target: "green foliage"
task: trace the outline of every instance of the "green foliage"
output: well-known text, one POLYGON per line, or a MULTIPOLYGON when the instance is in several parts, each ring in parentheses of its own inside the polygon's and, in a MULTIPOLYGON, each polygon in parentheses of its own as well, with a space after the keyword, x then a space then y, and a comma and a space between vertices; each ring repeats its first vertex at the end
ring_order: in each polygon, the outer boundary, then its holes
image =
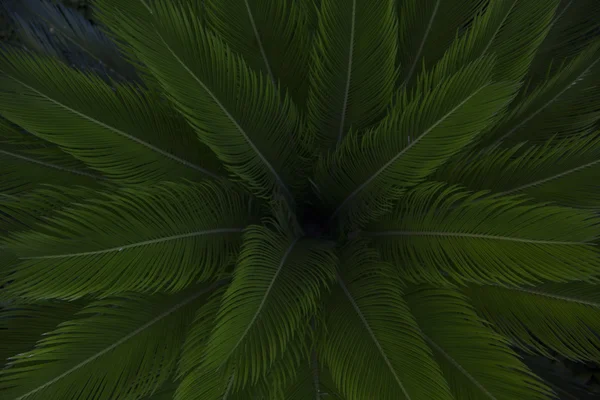
POLYGON ((530 361, 533 355, 577 362, 600 363, 600 217, 600 141, 599 48, 600 9, 594 1, 513 0, 95 0, 92 5, 94 24, 67 7, 38 0, 27 0, 8 10, 25 47, 6 45, 0 48, 0 353, 0 398, 12 400, 217 400, 288 399, 407 400, 554 399, 565 394, 544 365, 530 361))

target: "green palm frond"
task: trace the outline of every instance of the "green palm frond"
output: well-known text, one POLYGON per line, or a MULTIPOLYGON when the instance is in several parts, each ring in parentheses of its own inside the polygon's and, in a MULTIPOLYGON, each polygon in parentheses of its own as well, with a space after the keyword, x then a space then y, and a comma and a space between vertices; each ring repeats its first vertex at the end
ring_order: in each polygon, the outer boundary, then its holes
POLYGON ((233 364, 238 371, 234 386, 236 390, 250 383, 254 384, 268 369, 269 364, 275 361, 285 350, 304 317, 315 311, 321 293, 334 280, 337 261, 333 253, 322 244, 310 239, 293 238, 279 231, 260 226, 251 226, 246 231, 232 282, 224 296, 211 336, 207 343, 202 365, 204 369, 213 370, 219 368, 230 371, 233 364), (262 353, 263 357, 259 363, 251 355, 262 353))
MULTIPOLYGON (((242 58, 231 52, 223 41, 203 28, 194 16, 185 13, 184 8, 162 1, 152 2, 152 8, 145 9, 141 3, 128 5, 133 11, 123 16, 118 26, 110 27, 126 35, 138 55, 162 84, 168 95, 195 129, 200 140, 208 145, 229 170, 243 181, 259 196, 265 197, 275 188, 281 189, 290 201, 294 186, 292 178, 305 168, 300 147, 292 144, 299 139, 300 122, 296 108, 287 96, 282 98, 274 84, 263 75, 250 70, 242 58), (135 33, 144 30, 143 39, 135 33)), ((110 0, 99 4, 101 10, 109 10, 110 0)))
POLYGON ((60 323, 73 318, 75 314, 81 310, 84 305, 80 302, 72 302, 49 301, 33 304, 15 304, 11 303, 4 306, 0 311, 0 364, 4 365, 8 358, 32 349, 37 341, 42 338, 42 335, 55 329, 60 323))
POLYGON ((209 176, 216 177, 214 164, 208 168, 195 163, 200 158, 209 165, 213 164, 210 154, 202 151, 201 145, 193 140, 193 133, 183 119, 158 99, 143 92, 131 85, 117 85, 115 90, 95 76, 78 72, 48 57, 27 55, 24 51, 5 50, 0 58, 0 114, 40 137, 58 145, 63 149, 91 167, 114 179, 127 183, 141 183, 171 177, 185 177, 199 179, 209 176), (196 159, 186 161, 185 152, 196 154, 196 159), (89 152, 90 142, 95 143, 95 151, 89 152), (196 150, 192 152, 190 146, 194 146, 196 150))
POLYGON ((477 0, 403 0, 398 2, 397 10, 399 23, 398 58, 398 63, 401 67, 401 72, 398 83, 409 86, 414 78, 423 69, 429 70, 436 62, 440 60, 453 41, 469 21, 481 12, 487 1, 477 0))
MULTIPOLYGON (((94 198, 101 192, 110 192, 116 190, 116 186, 106 183, 93 190, 88 187, 78 186, 70 186, 42 185, 38 188, 18 195, 8 195, 4 194, 0 195, 0 231, 13 233, 36 228, 41 229, 47 218, 57 214, 56 212, 69 207, 74 203, 79 203, 94 198)), ((0 235, 0 243, 7 237, 0 235)))
POLYGON ((72 299, 101 291, 104 296, 133 290, 145 292, 162 291, 172 292, 181 290, 194 282, 215 279, 231 261, 243 230, 252 220, 247 198, 209 183, 195 184, 166 183, 137 189, 125 188, 114 194, 106 193, 103 199, 94 199, 60 212, 39 230, 20 232, 4 240, 9 248, 19 255, 20 261, 9 278, 14 281, 5 289, 5 296, 16 295, 24 297, 72 299))
POLYGON ((308 66, 311 44, 308 15, 308 6, 303 7, 293 0, 272 1, 268 0, 242 0, 243 7, 240 7, 240 0, 205 0, 206 24, 225 41, 232 51, 241 54, 249 67, 262 72, 277 85, 281 85, 281 89, 289 92, 294 103, 303 107, 306 101, 308 66))
POLYGON ((424 337, 430 347, 444 374, 456 399, 467 400, 490 399, 502 400, 525 399, 547 399, 552 393, 519 359, 516 353, 510 349, 508 341, 494 331, 476 315, 467 298, 455 289, 438 288, 424 285, 415 288, 407 294, 406 299, 424 337))
POLYGON ((307 118, 311 129, 325 148, 337 147, 350 129, 362 129, 375 122, 387 108, 392 98, 396 76, 397 27, 393 0, 322 0, 318 17, 318 26, 310 69, 309 92, 307 118))
POLYGON ((552 75, 560 65, 559 61, 574 58, 600 33, 600 3, 595 0, 561 0, 560 4, 556 11, 550 30, 540 46, 532 63, 528 76, 529 86, 533 89, 546 78, 549 71, 552 75))
POLYGON ((85 164, 63 151, 59 147, 34 136, 20 131, 12 124, 4 119, 0 118, 0 168, 2 172, 2 180, 0 184, 0 192, 4 195, 15 195, 29 191, 44 184, 78 185, 95 186, 105 178, 96 172, 89 169, 85 164))
POLYGON ((137 397, 151 393, 169 379, 175 368, 180 347, 196 307, 201 304, 206 293, 219 284, 208 287, 197 287, 172 296, 156 295, 149 297, 137 294, 131 294, 95 301, 78 313, 79 317, 64 323, 37 344, 36 348, 13 358, 9 368, 0 371, 0 388, 5 398, 26 399, 62 399, 77 396, 90 400, 113 399, 132 395, 130 385, 140 376, 153 374, 154 379, 145 386, 134 386, 137 397))
MULTIPOLYGON (((332 208, 332 217, 341 216, 343 224, 351 220, 356 224, 364 224, 380 216, 389 210, 391 202, 397 199, 404 189, 419 183, 448 158, 465 146, 483 129, 496 120, 497 113, 508 103, 515 91, 515 85, 511 83, 491 83, 491 76, 494 64, 491 58, 482 58, 470 64, 435 88, 422 94, 410 96, 406 92, 402 101, 395 107, 381 124, 360 137, 357 132, 352 132, 344 141, 339 149, 317 165, 316 184, 328 190, 322 194, 327 206, 332 208)), ((444 73, 436 69, 430 74, 444 73)))
POLYGON ((363 399, 453 399, 438 366, 434 360, 403 297, 403 284, 390 266, 378 260, 376 252, 368 249, 359 240, 350 245, 341 258, 338 284, 332 291, 325 310, 326 338, 320 343, 319 353, 330 370, 333 380, 347 400, 363 399))
MULTIPOLYGON (((519 82, 527 72, 537 49, 546 36, 557 7, 559 0, 494 0, 489 2, 484 12, 477 16, 466 33, 452 43, 440 63, 447 64, 446 70, 450 73, 454 73, 465 64, 483 56, 494 55, 496 59, 493 76, 496 81, 510 80, 519 82)), ((448 76, 439 76, 439 79, 444 79, 448 76)))
POLYGON ((470 286, 465 290, 477 311, 490 322, 499 333, 508 338, 521 348, 533 354, 537 353, 552 358, 551 349, 572 360, 592 360, 596 361, 600 359, 600 293, 597 286, 581 282, 562 284, 549 284, 528 288, 522 287, 470 286))
POLYGON ((592 128, 600 116, 600 94, 597 88, 600 83, 600 38, 592 43, 567 64, 517 104, 505 118, 487 134, 481 146, 501 141, 508 144, 526 140, 535 141, 544 141, 554 134, 560 138, 584 132, 592 128))
POLYGON ((490 190, 498 195, 518 194, 523 193, 538 201, 552 201, 564 206, 600 210, 600 187, 597 180, 600 175, 600 130, 592 134, 585 134, 563 139, 552 138, 542 145, 527 146, 523 142, 509 149, 492 148, 470 153, 454 160, 436 171, 435 178, 439 180, 463 185, 471 190, 490 190))
POLYGON ((384 259, 394 263, 402 277, 414 283, 430 282, 438 284, 453 281, 463 284, 468 282, 525 285, 540 283, 544 280, 552 282, 564 282, 574 280, 595 281, 594 275, 600 274, 600 258, 597 249, 592 242, 599 236, 600 228, 598 216, 592 212, 538 203, 529 205, 522 204, 527 200, 521 196, 485 197, 486 192, 471 193, 442 183, 428 182, 417 187, 405 196, 391 215, 369 226, 363 234, 373 239, 373 243, 382 253, 384 259))

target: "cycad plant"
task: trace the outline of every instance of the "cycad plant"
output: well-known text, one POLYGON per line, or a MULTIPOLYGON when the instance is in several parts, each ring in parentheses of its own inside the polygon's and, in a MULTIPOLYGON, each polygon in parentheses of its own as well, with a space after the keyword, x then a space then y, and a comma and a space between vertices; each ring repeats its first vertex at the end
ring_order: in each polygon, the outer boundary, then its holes
POLYGON ((0 355, 7 361, 0 373, 0 398, 9 400, 194 399, 501 400, 557 398, 555 387, 531 372, 518 352, 590 362, 600 360, 600 217, 600 41, 597 34, 600 6, 597 1, 517 0, 95 0, 95 15, 105 32, 91 31, 71 14, 50 4, 38 10, 61 42, 44 41, 35 25, 22 20, 20 26, 35 45, 28 50, 5 45, 0 56, 0 286, 0 355))

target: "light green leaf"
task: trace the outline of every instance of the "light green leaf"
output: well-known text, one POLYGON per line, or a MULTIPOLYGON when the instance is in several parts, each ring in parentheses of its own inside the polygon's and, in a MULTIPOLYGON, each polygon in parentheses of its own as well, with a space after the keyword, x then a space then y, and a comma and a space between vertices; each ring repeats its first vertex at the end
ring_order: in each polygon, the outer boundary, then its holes
POLYGON ((95 301, 80 312, 80 317, 63 324, 41 341, 34 350, 20 355, 14 359, 9 368, 0 371, 0 389, 5 399, 14 400, 54 399, 74 400, 81 398, 88 400, 106 400, 136 395, 140 396, 151 393, 168 381, 175 367, 180 347, 194 312, 205 294, 221 283, 217 283, 212 286, 191 289, 172 296, 155 295, 150 297, 132 294, 95 301), (145 385, 131 386, 139 376, 155 376, 145 385))
POLYGON ((7 246, 18 254, 20 261, 13 269, 10 279, 14 280, 6 290, 7 294, 40 299, 52 298, 73 299, 90 294, 105 296, 132 290, 145 292, 162 291, 172 292, 180 290, 195 282, 215 279, 231 260, 244 228, 252 221, 253 209, 248 210, 248 198, 210 183, 194 184, 188 181, 187 184, 165 183, 139 188, 124 188, 117 194, 105 194, 103 199, 92 200, 59 212, 43 228, 15 234, 5 240, 7 246))
POLYGON ((319 354, 331 372, 333 380, 347 400, 375 399, 382 400, 401 400, 452 399, 449 389, 431 352, 427 346, 403 297, 403 284, 390 266, 378 260, 377 253, 365 247, 364 243, 354 242, 348 246, 341 259, 341 270, 338 279, 339 284, 331 293, 325 313, 327 334, 325 340, 320 342, 319 354))
POLYGON ((268 368, 285 350, 299 327, 315 309, 321 294, 334 279, 336 260, 335 255, 321 243, 313 239, 300 239, 287 236, 279 230, 271 230, 262 226, 250 226, 245 232, 232 283, 225 294, 214 329, 207 345, 203 367, 210 371, 220 367, 235 366, 237 372, 235 390, 254 384, 268 372, 268 368))
POLYGON ((421 286, 414 289, 405 297, 424 336, 443 372, 456 399, 465 400, 510 400, 519 399, 542 400, 549 399, 552 393, 520 360, 518 355, 510 348, 508 340, 497 334, 482 320, 478 317, 464 295, 454 289, 421 286))
POLYGON ((338 146, 350 129, 363 129, 380 118, 391 102, 396 78, 397 22, 394 7, 394 0, 322 0, 319 11, 317 32, 314 44, 309 78, 308 121, 311 130, 318 137, 323 148, 338 146))
POLYGON ((218 167, 210 159, 212 155, 193 137, 193 133, 184 120, 157 97, 144 92, 138 87, 127 85, 117 85, 115 90, 96 76, 75 71, 47 56, 32 56, 23 51, 6 49, 0 58, 0 85, 4 90, 0 94, 0 114, 34 134, 61 147, 65 151, 107 176, 122 183, 132 184, 181 177, 199 179, 218 176, 214 171, 218 167))
POLYGON ((562 282, 577 280, 595 281, 594 275, 600 275, 600 257, 596 246, 592 243, 600 233, 599 217, 592 212, 540 203, 524 204, 527 200, 520 196, 507 196, 496 198, 485 197, 485 192, 474 193, 463 191, 458 187, 429 181, 408 193, 400 202, 392 214, 369 226, 364 235, 372 238, 374 244, 382 253, 384 259, 394 263, 404 278, 415 283, 430 282, 434 283, 455 282, 462 284, 469 282, 526 285, 538 284, 543 281, 562 282))
POLYGON ((535 287, 502 287, 488 286, 480 287, 470 286, 464 290, 470 297, 476 309, 485 318, 494 324, 494 328, 501 334, 510 339, 521 348, 533 354, 537 353, 553 359, 553 355, 547 350, 551 349, 572 360, 596 361, 600 360, 600 306, 600 293, 597 286, 581 282, 573 282, 565 284, 546 284, 535 287))
MULTIPOLYGON (((379 126, 366 132, 362 137, 352 131, 339 149, 318 164, 315 181, 319 187, 328 189, 322 192, 325 203, 332 209, 332 219, 339 215, 343 223, 363 225, 389 211, 392 201, 396 201, 405 188, 418 184, 448 158, 465 146, 480 132, 496 120, 498 114, 511 98, 516 88, 512 83, 490 83, 493 66, 493 59, 483 58, 467 66, 434 89, 411 95, 405 93, 403 99, 379 126)), ((439 72, 436 68, 430 75, 434 76, 439 72)))

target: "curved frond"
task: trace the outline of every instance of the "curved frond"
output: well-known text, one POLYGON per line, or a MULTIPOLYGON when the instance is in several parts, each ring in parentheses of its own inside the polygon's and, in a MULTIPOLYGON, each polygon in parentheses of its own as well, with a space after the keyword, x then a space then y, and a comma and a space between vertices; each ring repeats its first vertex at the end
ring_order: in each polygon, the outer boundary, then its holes
POLYGON ((168 381, 175 368, 180 347, 194 312, 207 292, 220 284, 216 282, 213 286, 196 288, 171 296, 156 295, 149 297, 132 294, 95 301, 78 313, 79 317, 62 324, 39 343, 35 349, 13 358, 9 368, 0 371, 0 389, 5 399, 22 400, 84 398, 88 400, 107 400, 134 395, 138 398, 151 393, 168 381), (141 376, 151 375, 155 377, 143 386, 131 386, 141 376))
POLYGON ((185 12, 185 8, 165 1, 156 1, 146 9, 141 2, 129 2, 125 6, 115 0, 100 0, 96 6, 113 20, 111 28, 122 33, 134 49, 136 54, 148 67, 164 87, 166 93, 195 129, 200 140, 209 146, 230 171, 244 182, 257 195, 266 198, 275 187, 281 190, 291 202, 294 187, 298 185, 299 172, 306 168, 306 161, 302 156, 301 148, 294 145, 298 138, 301 125, 296 107, 287 96, 282 97, 275 86, 262 74, 258 74, 251 70, 240 56, 233 53, 223 41, 203 27, 195 16, 185 12))
POLYGON ((576 56, 600 34, 600 3, 595 0, 561 0, 553 19, 550 30, 538 49, 529 71, 527 78, 530 88, 534 88, 547 77, 548 71, 552 75, 561 65, 560 61, 571 59, 576 56))
POLYGON ((406 295, 406 299, 424 337, 442 370, 456 399, 465 400, 512 400, 516 399, 541 400, 549 399, 553 394, 521 361, 516 353, 509 347, 510 343, 504 338, 495 332, 482 320, 477 316, 466 297, 454 289, 419 286, 406 295))
POLYGON ((401 67, 401 73, 398 80, 401 85, 411 86, 412 80, 421 70, 430 70, 433 66, 443 55, 464 25, 481 12, 486 2, 485 0, 403 0, 398 2, 397 10, 399 25, 398 63, 401 67))
POLYGON ((450 162, 436 171, 435 179, 442 181, 460 184, 471 190, 490 190, 498 195, 516 194, 523 193, 538 201, 552 201, 565 206, 600 210, 600 187, 597 180, 600 175, 600 130, 592 134, 579 135, 561 140, 552 138, 542 145, 526 146, 523 142, 509 149, 491 148, 476 152, 471 152, 450 162))
POLYGON ((98 182, 107 178, 88 168, 85 164, 63 151, 57 146, 28 133, 20 132, 18 128, 4 119, 0 118, 0 169, 2 173, 2 179, 0 183, 0 194, 5 195, 16 195, 37 188, 42 184, 76 185, 97 186, 98 182))
POLYGON ((368 227, 364 235, 372 238, 375 246, 381 250, 384 259, 394 263, 404 278, 415 283, 429 282, 438 283, 453 281, 463 284, 467 282, 530 285, 545 281, 562 282, 577 280, 594 280, 594 276, 600 274, 600 259, 598 251, 592 242, 600 235, 600 219, 594 212, 543 204, 523 204, 527 200, 520 196, 484 197, 486 192, 473 193, 464 191, 458 187, 434 182, 428 182, 416 188, 403 197, 391 215, 368 227))
POLYGON ((276 85, 280 85, 283 91, 289 91, 291 98, 299 108, 304 108, 306 100, 308 67, 311 44, 311 37, 307 12, 308 6, 301 6, 296 0, 205 0, 206 24, 223 39, 232 50, 242 55, 249 67, 262 72, 276 85))
POLYGON ((449 72, 453 73, 465 64, 483 56, 494 55, 496 60, 493 73, 494 81, 521 81, 527 72, 537 49, 546 36, 560 0, 495 0, 490 2, 485 11, 475 19, 466 33, 453 42, 440 63, 446 64, 449 72))
POLYGON ((65 151, 109 177, 124 183, 143 183, 162 179, 183 177, 201 179, 209 176, 217 179, 215 161, 211 161, 211 155, 194 137, 193 132, 184 120, 158 98, 129 85, 117 85, 115 90, 96 76, 75 71, 49 57, 29 55, 23 51, 5 50, 0 58, 0 114, 38 136, 59 146, 65 151), (196 157, 187 159, 192 154, 196 157))
POLYGON ((195 282, 215 279, 232 260, 243 230, 252 220, 253 210, 248 211, 248 198, 209 183, 195 184, 164 183, 142 188, 124 188, 116 193, 105 193, 102 199, 94 199, 61 211, 40 228, 15 234, 4 240, 8 247, 19 255, 20 259, 9 278, 13 281, 4 291, 22 297, 43 299, 50 298, 75 299, 88 294, 105 296, 131 290, 144 292, 161 291, 178 291, 195 282))
POLYGON ((600 338, 597 333, 600 332, 600 293, 597 286, 581 282, 573 282, 564 284, 546 284, 535 287, 506 287, 486 286, 480 287, 470 286, 465 289, 477 311, 485 318, 492 323, 498 332, 511 340, 522 349, 533 354, 540 354, 553 359, 550 349, 572 360, 595 361, 600 360, 600 338))
POLYGON ((327 335, 320 343, 319 354, 329 369, 336 385, 347 400, 377 399, 382 400, 452 399, 449 389, 431 352, 427 346, 403 297, 403 285, 389 265, 379 261, 376 252, 366 248, 364 244, 357 241, 348 246, 341 258, 341 268, 338 278, 338 285, 331 293, 324 316, 327 335))
POLYGON ((561 138, 584 132, 592 128, 600 116, 600 91, 598 87, 600 83, 600 38, 591 44, 575 58, 538 87, 518 103, 513 106, 510 113, 496 126, 486 134, 480 146, 492 143, 502 142, 511 145, 517 142, 527 140, 540 142, 546 140, 554 134, 561 138))
POLYGON ((394 0, 322 0, 318 16, 318 26, 314 44, 308 84, 309 90, 307 118, 310 128, 321 141, 321 145, 326 149, 338 146, 350 129, 362 129, 375 122, 384 112, 391 102, 396 78, 397 22, 394 6, 394 0))
POLYGON ((59 324, 71 319, 83 308, 82 302, 69 302, 47 301, 34 304, 22 304, 11 302, 2 307, 0 311, 0 365, 4 366, 8 358, 25 352, 33 348, 36 342, 47 332, 53 331, 59 324))
POLYGON ((260 226, 250 226, 245 233, 233 280, 225 295, 211 336, 207 344, 202 367, 209 370, 234 365, 239 374, 234 385, 236 390, 255 383, 267 373, 269 366, 284 352, 303 320, 308 320, 308 315, 315 310, 322 291, 326 290, 333 280, 337 261, 334 254, 321 243, 313 239, 292 238, 279 231, 260 226))
MULTIPOLYGON (((516 88, 513 83, 490 83, 494 59, 483 58, 467 66, 435 88, 409 96, 406 92, 403 99, 380 125, 360 138, 357 132, 352 132, 337 151, 320 162, 317 167, 316 183, 327 190, 322 193, 326 204, 333 209, 332 218, 339 215, 343 221, 362 225, 387 212, 392 201, 397 199, 404 189, 419 183, 448 158, 465 146, 483 129, 495 121, 497 114, 510 100, 516 88)), ((440 71, 434 70, 430 76, 434 76, 440 71)))
POLYGON ((117 186, 107 185, 98 185, 97 189, 79 186, 70 186, 40 185, 40 189, 35 189, 17 196, 0 194, 0 236, 0 243, 10 234, 25 230, 33 229, 45 224, 48 217, 55 215, 59 211, 64 209, 74 204, 98 197, 101 188, 105 192, 114 192, 117 186))

